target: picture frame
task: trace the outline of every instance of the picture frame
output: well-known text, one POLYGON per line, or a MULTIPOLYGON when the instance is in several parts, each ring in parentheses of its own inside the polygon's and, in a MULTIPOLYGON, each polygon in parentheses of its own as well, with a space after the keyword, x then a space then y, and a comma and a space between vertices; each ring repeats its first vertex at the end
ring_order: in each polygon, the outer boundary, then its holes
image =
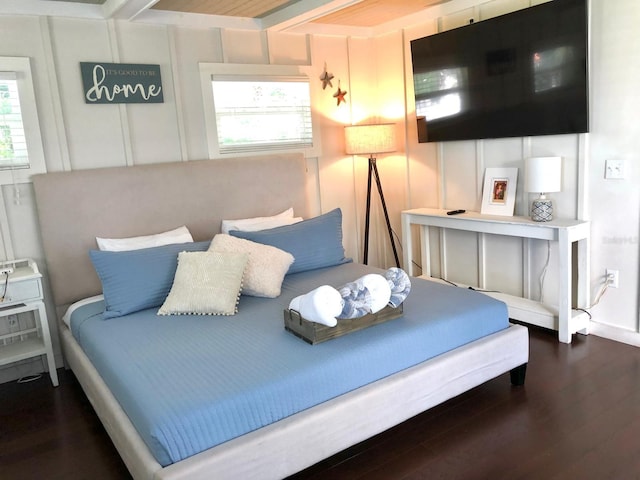
POLYGON ((513 216, 514 211, 516 194, 518 168, 486 168, 485 171, 481 214, 508 216, 513 216))

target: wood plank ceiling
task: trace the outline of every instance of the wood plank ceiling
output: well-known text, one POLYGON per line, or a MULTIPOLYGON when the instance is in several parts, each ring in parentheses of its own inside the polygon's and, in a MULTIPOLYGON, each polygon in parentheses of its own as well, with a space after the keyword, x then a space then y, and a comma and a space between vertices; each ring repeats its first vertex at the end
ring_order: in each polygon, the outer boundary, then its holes
POLYGON ((160 0, 153 5, 152 9, 189 13, 195 13, 213 15, 242 17, 253 18, 261 18, 274 11, 275 11, 297 2, 289 0, 179 0, 160 0))
POLYGON ((431 6, 443 3, 448 0, 363 0, 363 1, 314 20, 316 23, 331 24, 347 26, 366 27, 373 27, 383 23, 415 13, 431 6))
POLYGON ((50 15, 77 18, 100 18, 171 24, 207 26, 221 28, 256 29, 282 31, 299 27, 304 32, 304 24, 308 26, 307 32, 358 32, 362 35, 377 29, 379 34, 388 25, 392 25, 399 20, 453 0, 14 0, 5 4, 6 0, 0 0, 0 14, 50 15))
MULTIPOLYGON (((362 27, 372 27, 417 12, 434 5, 442 3, 448 0, 363 0, 359 2, 313 20, 317 23, 362 27)), ((298 1, 284 0, 160 0, 151 7, 157 10, 225 16, 253 18, 262 18, 283 8, 299 3, 298 1)))

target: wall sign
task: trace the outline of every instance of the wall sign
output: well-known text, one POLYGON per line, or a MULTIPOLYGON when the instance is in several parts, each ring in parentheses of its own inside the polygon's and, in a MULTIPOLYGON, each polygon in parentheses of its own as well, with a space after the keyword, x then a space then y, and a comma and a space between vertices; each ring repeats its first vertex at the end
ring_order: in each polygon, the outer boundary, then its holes
POLYGON ((163 103, 163 95, 160 69, 159 65, 80 62, 85 102, 90 104, 129 103, 163 103))

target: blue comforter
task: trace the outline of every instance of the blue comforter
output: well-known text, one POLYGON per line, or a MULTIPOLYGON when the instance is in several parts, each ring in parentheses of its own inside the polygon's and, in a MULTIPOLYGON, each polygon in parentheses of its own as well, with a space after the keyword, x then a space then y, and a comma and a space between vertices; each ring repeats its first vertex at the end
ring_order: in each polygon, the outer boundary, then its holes
POLYGON ((509 326, 506 305, 477 292, 412 278, 412 291, 404 303, 404 315, 397 319, 317 345, 310 345, 284 330, 283 313, 292 298, 325 284, 338 287, 367 273, 383 271, 357 264, 344 265, 289 275, 285 278, 281 296, 275 299, 242 296, 236 316, 157 316, 155 308, 108 320, 102 318, 103 304, 91 304, 75 311, 71 318, 72 332, 160 464, 165 466, 318 404, 509 326))

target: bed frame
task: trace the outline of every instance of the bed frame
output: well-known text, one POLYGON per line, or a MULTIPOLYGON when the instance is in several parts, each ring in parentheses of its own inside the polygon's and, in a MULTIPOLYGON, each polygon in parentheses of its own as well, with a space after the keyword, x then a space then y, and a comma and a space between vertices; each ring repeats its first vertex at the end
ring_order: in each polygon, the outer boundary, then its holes
MULTIPOLYGON (((48 274, 59 320, 70 303, 101 293, 101 287, 86 251, 96 248, 95 237, 123 237, 154 233, 186 225, 196 241, 212 238, 219 230, 221 219, 271 215, 293 206, 296 215, 309 216, 308 203, 306 162, 301 155, 271 155, 227 160, 212 160, 88 170, 38 175, 33 179, 48 274)), ((529 353, 527 328, 518 325, 476 341, 403 371, 163 468, 154 458, 113 396, 64 323, 60 321, 59 328, 65 359, 76 376, 134 479, 282 478, 299 471, 495 377, 511 371, 513 384, 522 384, 529 353)))

